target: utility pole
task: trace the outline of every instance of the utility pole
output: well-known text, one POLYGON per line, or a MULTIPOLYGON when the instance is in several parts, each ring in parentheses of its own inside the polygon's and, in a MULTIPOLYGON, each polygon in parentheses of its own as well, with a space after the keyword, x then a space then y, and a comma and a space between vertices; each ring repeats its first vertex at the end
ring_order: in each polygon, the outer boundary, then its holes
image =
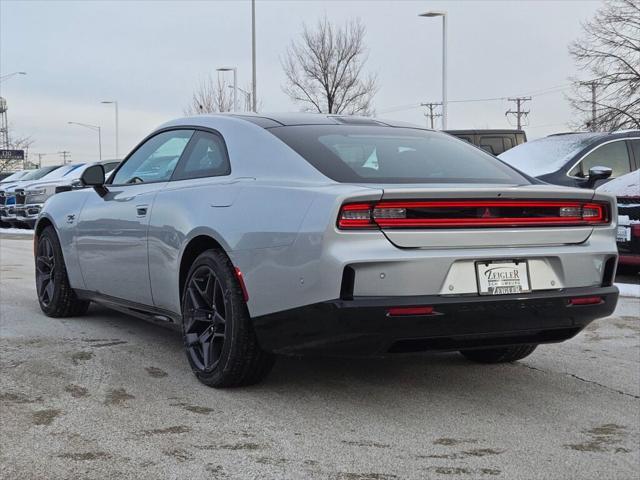
POLYGON ((504 116, 512 115, 516 116, 517 122, 517 129, 520 130, 522 129, 522 119, 527 117, 530 111, 523 111, 522 107, 526 101, 531 101, 531 97, 517 97, 513 98, 508 98, 508 101, 516 102, 516 111, 510 110, 506 111, 504 116))
POLYGON ((434 130, 434 119, 437 117, 442 117, 442 114, 440 114, 434 113, 435 108, 442 105, 442 103, 431 102, 433 103, 423 103, 420 105, 429 109, 429 113, 425 112, 424 116, 430 118, 430 128, 434 130))
POLYGON ((38 168, 41 168, 42 166, 42 158, 48 154, 44 153, 35 153, 34 156, 35 154, 38 158, 38 168))
POLYGON ((69 151, 64 150, 59 152, 58 152, 63 158, 63 164, 67 164, 67 158, 70 157, 71 152, 69 151))
POLYGON ((591 122, 587 122, 587 128, 594 132, 598 130, 597 122, 596 103, 596 93, 597 81, 590 81, 588 82, 581 82, 582 85, 587 85, 591 87, 591 109, 592 111, 591 122))

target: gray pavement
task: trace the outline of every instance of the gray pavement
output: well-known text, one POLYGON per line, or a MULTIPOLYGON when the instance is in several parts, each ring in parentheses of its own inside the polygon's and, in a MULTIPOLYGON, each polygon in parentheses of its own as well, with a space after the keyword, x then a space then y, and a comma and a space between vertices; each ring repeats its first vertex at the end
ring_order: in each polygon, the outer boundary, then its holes
POLYGON ((280 358, 270 377, 260 386, 231 390, 213 390, 198 383, 189 370, 178 333, 98 307, 82 318, 50 319, 41 314, 35 297, 31 240, 0 237, 0 478, 13 479, 67 478, 108 479, 214 478, 381 480, 394 479, 635 479, 640 468, 640 305, 638 299, 624 298, 613 316, 596 322, 579 336, 563 344, 540 347, 532 356, 516 364, 489 366, 472 365, 456 354, 426 354, 366 360, 280 358))

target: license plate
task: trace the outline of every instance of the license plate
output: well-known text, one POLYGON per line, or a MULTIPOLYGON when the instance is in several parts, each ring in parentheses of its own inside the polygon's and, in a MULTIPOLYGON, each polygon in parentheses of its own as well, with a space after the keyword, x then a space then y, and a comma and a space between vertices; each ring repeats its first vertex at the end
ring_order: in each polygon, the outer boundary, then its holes
POLYGON ((619 242, 627 242, 631 240, 631 229, 627 226, 618 226, 617 229, 617 233, 616 240, 619 242))
POLYGON ((531 292, 529 280, 528 267, 527 261, 498 261, 476 262, 476 269, 478 284, 479 295, 492 295, 515 294, 531 292))

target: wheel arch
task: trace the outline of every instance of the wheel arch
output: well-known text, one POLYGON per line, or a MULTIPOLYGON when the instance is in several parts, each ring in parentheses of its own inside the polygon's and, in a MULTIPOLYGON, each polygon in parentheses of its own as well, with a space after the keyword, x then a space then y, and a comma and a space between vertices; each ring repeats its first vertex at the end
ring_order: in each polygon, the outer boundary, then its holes
POLYGON ((179 292, 180 304, 182 304, 183 291, 189 269, 197 257, 204 252, 211 249, 216 249, 222 251, 228 258, 228 253, 219 241, 209 234, 199 234, 190 239, 183 251, 180 259, 179 270, 179 292))

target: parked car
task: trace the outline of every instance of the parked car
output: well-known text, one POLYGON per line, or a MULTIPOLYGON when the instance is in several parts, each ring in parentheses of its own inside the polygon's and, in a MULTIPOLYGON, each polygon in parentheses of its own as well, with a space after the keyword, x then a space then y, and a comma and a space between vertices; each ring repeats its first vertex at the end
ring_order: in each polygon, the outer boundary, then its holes
POLYGON ((447 134, 364 118, 315 114, 237 115, 230 114, 193 117, 171 121, 150 134, 125 158, 107 182, 101 165, 88 166, 80 179, 88 188, 59 193, 46 202, 35 227, 37 297, 42 311, 53 318, 85 314, 91 301, 182 329, 188 363, 201 382, 217 387, 253 384, 269 373, 275 354, 314 352, 361 355, 430 350, 459 350, 470 360, 493 363, 515 361, 532 353, 538 344, 570 339, 595 319, 613 313, 619 292, 612 283, 617 259, 614 197, 590 191, 548 185, 532 180, 479 149, 447 134))
POLYGON ((447 130, 446 132, 479 147, 496 156, 510 149, 527 141, 526 133, 522 130, 496 129, 485 130, 447 130))
POLYGON ((49 166, 34 170, 12 181, 4 182, 0 187, 0 223, 11 226, 15 221, 15 190, 22 187, 24 185, 42 178, 59 168, 61 165, 49 166))
POLYGON ((619 255, 619 263, 623 265, 629 265, 640 266, 640 171, 637 170, 628 174, 618 178, 604 185, 597 190, 612 194, 616 196, 618 205, 618 217, 617 240, 619 255))
MULTIPOLYGON (((46 200, 52 196, 57 192, 81 187, 80 178, 84 169, 91 165, 87 163, 78 163, 68 165, 44 177, 38 181, 21 187, 16 189, 15 221, 27 227, 32 228, 46 200)), ((111 172, 119 163, 118 161, 108 160, 110 161, 97 162, 102 165, 106 173, 111 172)))
POLYGON ((521 171, 549 183, 584 188, 598 187, 609 180, 626 174, 640 168, 640 130, 610 133, 569 133, 557 134, 525 143, 499 155, 500 159, 521 171))

